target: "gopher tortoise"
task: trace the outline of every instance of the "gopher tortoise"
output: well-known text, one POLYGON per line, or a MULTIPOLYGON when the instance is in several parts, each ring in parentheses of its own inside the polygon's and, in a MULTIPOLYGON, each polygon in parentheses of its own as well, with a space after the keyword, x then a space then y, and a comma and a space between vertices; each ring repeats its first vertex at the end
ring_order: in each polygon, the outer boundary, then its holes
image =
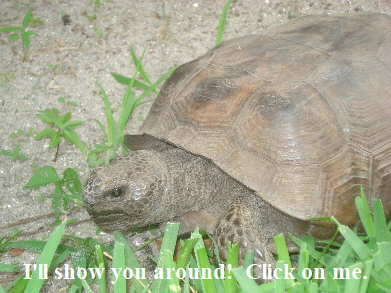
POLYGON ((155 101, 138 134, 125 137, 125 144, 134 151, 114 159, 108 165, 94 170, 86 183, 83 195, 87 210, 97 224, 106 230, 121 230, 174 220, 181 222, 181 232, 191 231, 197 226, 213 234, 223 253, 228 240, 241 245, 241 256, 248 250, 254 251, 257 263, 273 263, 273 247, 271 239, 279 233, 306 234, 322 239, 330 236, 336 228, 328 222, 310 221, 314 217, 335 216, 341 223, 351 226, 358 222, 354 201, 362 185, 368 199, 381 198, 388 220, 391 215, 391 17, 383 14, 354 13, 334 16, 310 16, 302 17, 256 35, 241 37, 221 44, 195 60, 181 66, 169 77, 155 101))

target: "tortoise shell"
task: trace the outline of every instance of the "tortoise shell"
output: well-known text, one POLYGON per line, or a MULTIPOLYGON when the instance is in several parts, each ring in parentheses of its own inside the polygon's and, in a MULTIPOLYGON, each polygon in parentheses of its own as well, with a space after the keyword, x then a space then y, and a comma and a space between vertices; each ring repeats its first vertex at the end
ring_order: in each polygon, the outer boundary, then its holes
POLYGON ((349 225, 358 220, 354 202, 362 186, 368 198, 378 198, 382 200, 387 216, 391 214, 391 17, 383 14, 356 13, 336 16, 306 16, 260 34, 238 38, 221 44, 197 59, 179 67, 166 82, 155 101, 139 133, 149 135, 211 160, 222 170, 254 191, 265 200, 283 212, 300 219, 333 215, 343 223, 349 225))

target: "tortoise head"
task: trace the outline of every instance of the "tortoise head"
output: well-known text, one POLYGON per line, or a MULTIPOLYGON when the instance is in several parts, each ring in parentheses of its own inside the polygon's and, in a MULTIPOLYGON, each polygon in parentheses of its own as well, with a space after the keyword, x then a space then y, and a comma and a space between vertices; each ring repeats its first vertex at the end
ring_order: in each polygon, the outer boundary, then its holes
POLYGON ((87 211, 92 217, 95 223, 105 230, 125 230, 136 227, 140 227, 164 221, 160 217, 163 204, 165 187, 164 186, 167 174, 167 167, 157 151, 149 150, 140 150, 115 158, 108 165, 98 168, 92 172, 85 185, 83 192, 83 199, 86 204, 87 211))

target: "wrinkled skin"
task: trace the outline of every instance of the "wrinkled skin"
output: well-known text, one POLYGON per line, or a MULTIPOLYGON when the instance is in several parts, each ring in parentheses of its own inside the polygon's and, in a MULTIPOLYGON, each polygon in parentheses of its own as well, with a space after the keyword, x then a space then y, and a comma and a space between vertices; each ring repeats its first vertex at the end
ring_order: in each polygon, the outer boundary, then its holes
MULTIPOLYGON (((107 230, 125 230, 157 223, 162 223, 173 220, 181 223, 180 233, 192 232, 196 227, 207 231, 214 235, 220 248, 221 256, 225 258, 227 242, 237 243, 241 244, 240 255, 242 260, 247 250, 254 250, 256 263, 274 264, 271 252, 275 252, 271 241, 277 231, 297 235, 296 220, 284 214, 262 200, 255 193, 227 175, 207 160, 168 145, 161 144, 153 149, 137 150, 116 158, 108 165, 97 169, 90 176, 84 188, 83 196, 88 211, 98 225, 107 230)), ((143 136, 133 136, 133 140, 144 140, 143 136)))

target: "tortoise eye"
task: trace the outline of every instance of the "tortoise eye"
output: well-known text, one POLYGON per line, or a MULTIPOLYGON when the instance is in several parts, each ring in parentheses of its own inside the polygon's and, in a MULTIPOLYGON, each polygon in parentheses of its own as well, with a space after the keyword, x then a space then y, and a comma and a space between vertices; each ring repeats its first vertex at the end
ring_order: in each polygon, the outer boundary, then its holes
POLYGON ((119 187, 117 187, 113 189, 110 195, 113 197, 117 198, 122 196, 123 194, 123 189, 119 187))

